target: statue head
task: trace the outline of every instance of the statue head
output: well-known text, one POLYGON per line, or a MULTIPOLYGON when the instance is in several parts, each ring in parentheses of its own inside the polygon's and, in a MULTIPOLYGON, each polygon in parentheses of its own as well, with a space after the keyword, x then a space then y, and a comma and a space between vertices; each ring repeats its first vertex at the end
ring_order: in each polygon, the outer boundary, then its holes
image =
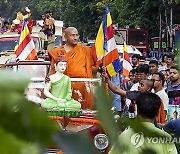
POLYGON ((55 68, 57 72, 63 73, 66 69, 67 64, 67 60, 65 55, 59 55, 56 60, 55 63, 55 68))

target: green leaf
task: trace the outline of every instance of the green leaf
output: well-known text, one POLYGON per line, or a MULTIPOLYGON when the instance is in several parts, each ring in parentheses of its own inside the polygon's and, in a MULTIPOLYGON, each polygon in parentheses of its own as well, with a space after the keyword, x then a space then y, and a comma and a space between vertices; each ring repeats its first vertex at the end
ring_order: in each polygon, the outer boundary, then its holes
POLYGON ((0 145, 0 153, 5 154, 13 153, 14 154, 40 154, 40 148, 35 145, 31 143, 28 143, 28 141, 22 140, 18 138, 17 137, 15 134, 11 134, 7 132, 1 128, 0 129, 0 134, 1 138, 0 143, 1 147, 0 145))
POLYGON ((2 130, 6 130, 7 133, 12 134, 17 138, 24 141, 28 143, 30 141, 35 144, 39 145, 43 145, 45 147, 55 145, 52 138, 53 134, 59 131, 60 131, 60 129, 55 121, 50 119, 48 116, 48 114, 43 111, 39 106, 34 104, 33 102, 29 102, 25 97, 24 95, 24 91, 27 86, 28 82, 30 81, 28 76, 25 76, 21 74, 10 72, 5 72, 1 71, 0 74, 1 78, 0 79, 0 86, 3 86, 4 90, 0 89, 0 101, 1 99, 0 108, 0 127, 2 130))
POLYGON ((89 140, 91 139, 87 137, 87 134, 81 133, 59 133, 55 135, 54 138, 56 142, 59 146, 59 148, 61 148, 64 153, 69 154, 97 154, 99 153, 93 144, 93 141, 89 140))
POLYGON ((113 100, 109 100, 111 99, 107 96, 106 90, 105 92, 105 87, 101 86, 97 86, 95 93, 95 97, 96 107, 98 111, 98 116, 105 131, 109 136, 112 142, 115 142, 117 139, 119 133, 117 125, 115 122, 114 117, 111 111, 112 103, 111 105, 112 101, 113 100))
POLYGON ((26 74, 11 72, 13 71, 2 71, 1 69, 0 74, 0 93, 4 91, 4 92, 7 91, 15 91, 19 93, 24 93, 24 91, 28 85, 28 84, 30 81, 30 76, 26 74))

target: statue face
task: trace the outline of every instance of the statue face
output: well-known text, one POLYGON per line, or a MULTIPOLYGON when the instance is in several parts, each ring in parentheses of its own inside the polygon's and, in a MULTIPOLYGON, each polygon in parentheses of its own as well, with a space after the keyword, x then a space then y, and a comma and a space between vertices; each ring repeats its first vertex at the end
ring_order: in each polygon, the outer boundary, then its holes
POLYGON ((61 73, 62 73, 66 70, 67 62, 58 62, 56 66, 54 67, 56 67, 56 71, 60 72, 61 73))

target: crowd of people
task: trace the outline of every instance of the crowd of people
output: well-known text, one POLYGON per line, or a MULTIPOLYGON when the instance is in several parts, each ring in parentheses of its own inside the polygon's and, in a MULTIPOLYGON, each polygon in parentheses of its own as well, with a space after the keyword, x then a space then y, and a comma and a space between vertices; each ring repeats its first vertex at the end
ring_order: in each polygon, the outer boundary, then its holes
MULTIPOLYGON (((132 69, 129 74, 130 81, 122 82, 120 88, 116 87, 115 85, 109 78, 105 72, 102 75, 111 91, 119 95, 123 98, 124 102, 120 101, 125 105, 121 105, 122 107, 121 114, 126 116, 131 115, 130 113, 134 112, 134 116, 143 117, 145 121, 148 119, 153 119, 153 122, 151 121, 154 125, 160 128, 166 127, 166 129, 173 132, 175 131, 180 134, 180 130, 176 129, 180 123, 180 119, 179 112, 178 108, 180 104, 180 84, 179 71, 178 66, 174 63, 174 59, 173 55, 163 55, 162 62, 160 63, 156 60, 150 60, 148 63, 145 59, 138 55, 132 55, 132 69), (152 109, 154 103, 157 103, 155 96, 158 96, 160 99, 160 103, 158 109, 152 118, 150 116, 155 109, 156 108, 152 109), (147 93, 154 93, 154 95, 153 104, 150 100, 146 100, 145 96, 148 95, 147 99, 150 99, 150 95, 151 95, 147 93), (169 124, 169 120, 177 121, 175 127, 169 124), (168 115, 169 111, 172 105, 174 110, 173 115, 168 115), (143 103, 144 107, 142 105, 143 103)), ((128 131, 133 132, 132 130, 128 130, 119 137, 120 142, 124 137, 128 137, 128 131), (126 134, 127 136, 123 135, 126 134)), ((111 153, 116 153, 117 148, 113 148, 111 153)), ((178 153, 179 151, 179 145, 177 144, 178 153)), ((164 153, 166 151, 160 151, 164 153)), ((171 148, 167 150, 172 150, 171 148)), ((127 144, 129 143, 124 143, 127 144)))
MULTIPOLYGON (((130 111, 134 113, 134 117, 138 117, 146 126, 151 128, 151 130, 164 135, 169 136, 167 133, 163 132, 160 129, 166 126, 166 130, 172 132, 176 130, 176 126, 180 124, 178 120, 174 119, 178 121, 178 124, 172 127, 172 125, 169 126, 167 119, 168 110, 170 105, 180 105, 179 96, 171 97, 168 93, 176 90, 180 90, 180 82, 179 75, 178 66, 175 65, 173 55, 164 55, 161 63, 159 64, 157 60, 152 60, 147 64, 146 59, 142 56, 136 55, 132 55, 132 69, 129 74, 130 80, 125 82, 120 81, 121 79, 121 72, 115 77, 116 83, 119 78, 119 88, 115 85, 113 80, 107 75, 105 70, 101 72, 101 76, 108 86, 111 91, 111 94, 122 97, 120 99, 114 98, 112 106, 116 108, 119 114, 123 116, 128 116, 130 111)), ((78 44, 79 39, 79 35, 77 29, 73 27, 68 27, 65 31, 66 44, 57 48, 53 49, 48 52, 51 62, 51 67, 49 75, 55 73, 55 69, 54 65, 57 58, 62 54, 66 56, 67 60, 67 67, 64 73, 70 77, 91 78, 93 77, 93 73, 98 73, 99 68, 94 66, 91 49, 89 47, 78 44)), ((92 94, 89 87, 84 83, 77 82, 72 84, 73 92, 73 98, 81 103, 82 109, 93 109, 92 94)), ((176 149, 174 143, 165 146, 160 143, 154 147, 156 147, 155 152, 162 153, 176 153, 176 149)), ((123 132, 119 137, 119 141, 123 141, 123 138, 128 138, 128 142, 124 144, 127 146, 129 144, 129 140, 133 132, 132 128, 123 132)), ((117 154, 117 148, 113 146, 109 153, 117 154)), ((132 153, 131 146, 127 147, 132 153)), ((179 119, 179 115, 175 117, 179 119)), ((138 151, 142 151, 141 147, 138 151)))
MULTIPOLYGON (((32 31, 32 27, 35 25, 34 20, 31 19, 31 10, 27 7, 25 8, 26 12, 26 15, 23 15, 21 12, 17 12, 16 19, 13 20, 11 24, 8 20, 7 22, 0 14, 0 31, 1 33, 10 32, 16 32, 20 33, 21 31, 22 24, 25 19, 27 22, 28 27, 30 32, 32 31)), ((46 11, 42 16, 43 23, 41 26, 38 22, 38 27, 39 25, 42 29, 41 30, 45 35, 49 36, 55 34, 55 24, 54 26, 55 21, 53 17, 53 12, 51 11, 46 11)))
MULTIPOLYGON (((168 111, 170 105, 180 105, 180 98, 177 94, 180 89, 180 85, 179 70, 177 65, 175 65, 173 55, 168 55, 164 54, 160 63, 156 60, 150 60, 148 63, 145 58, 141 56, 135 54, 131 58, 132 69, 129 74, 129 81, 122 81, 121 72, 118 73, 115 78, 109 78, 105 71, 101 72, 101 76, 108 86, 114 99, 111 105, 116 108, 119 114, 123 116, 128 116, 129 112, 133 112, 135 117, 139 117, 149 127, 153 130, 161 134, 162 133, 159 129, 159 127, 163 128, 169 133, 174 133, 178 124, 179 127, 180 121, 176 119, 180 118, 178 111, 176 111, 176 116, 173 120, 177 120, 177 124, 173 125, 168 123, 167 118, 168 111), (118 84, 113 84, 118 82, 118 84)), ((83 45, 79 44, 79 34, 77 29, 73 27, 68 27, 65 31, 65 37, 66 43, 62 46, 53 49, 48 51, 48 54, 51 61, 51 67, 49 73, 50 76, 56 72, 55 67, 56 59, 61 55, 65 55, 67 60, 67 64, 65 74, 70 77, 75 78, 93 78, 93 73, 97 73, 99 69, 97 66, 94 66, 94 62, 92 56, 91 48, 83 45)), ((72 97, 77 101, 81 103, 82 109, 93 109, 94 107, 93 93, 91 89, 91 86, 86 83, 76 82, 72 84, 72 97)), ((43 25, 38 25, 42 27, 42 32, 46 35, 50 37, 54 36, 55 31, 55 27, 54 23, 53 12, 48 11, 42 15, 43 25)), ((176 150, 173 144, 172 144, 165 148, 160 144, 156 151, 158 153, 175 153, 176 150)), ((3 21, 2 17, 0 15, 1 32, 5 32, 11 30, 8 22, 3 21)), ((123 132, 119 137, 119 141, 121 141, 125 138, 130 138, 133 133, 133 129, 128 129, 123 132)), ((117 153, 117 149, 114 145, 110 152, 115 154, 117 153)), ((127 148, 130 154, 133 151, 131 145, 127 148)), ((124 143, 124 145, 128 146, 129 142, 128 143, 124 143)), ((167 134, 164 132, 166 136, 167 134)))
MULTIPOLYGON (((127 99, 121 99, 122 106, 124 106, 121 111, 125 108, 131 104, 132 100, 128 99, 127 98, 127 96, 121 93, 124 89, 125 92, 133 91, 137 91, 141 89, 141 84, 139 84, 145 80, 153 81, 150 91, 155 93, 161 97, 163 104, 165 112, 166 113, 164 118, 165 120, 167 113, 169 104, 170 105, 179 105, 180 103, 178 98, 174 99, 172 98, 168 98, 168 93, 169 91, 180 90, 180 82, 179 77, 178 66, 175 65, 173 55, 163 55, 161 64, 156 60, 150 60, 149 62, 145 61, 145 58, 136 54, 131 57, 132 70, 129 73, 129 78, 130 80, 125 82, 121 81, 121 88, 118 88, 118 90, 122 91, 117 93, 122 96, 122 98, 126 98, 127 99)), ((108 82, 109 88, 116 93, 118 92, 117 91, 111 87, 111 83, 108 82)), ((107 75, 103 77, 107 78, 107 75)), ((121 77, 121 72, 120 75, 121 77)))
POLYGON ((55 22, 55 21, 53 17, 53 12, 51 11, 47 11, 43 14, 42 14, 41 18, 43 21, 43 25, 42 25, 38 23, 38 27, 39 25, 42 29, 41 30, 45 35, 49 36, 55 34, 55 24, 54 26, 55 22))
POLYGON ((27 23, 27 25, 31 34, 34 23, 34 20, 31 19, 31 11, 27 6, 25 9, 26 13, 25 15, 21 14, 23 13, 19 11, 18 13, 17 11, 16 17, 17 18, 12 21, 13 22, 7 21, 0 15, 0 31, 1 33, 12 32, 16 32, 20 33, 22 28, 23 21, 25 20, 27 23))
MULTIPOLYGON (((171 97, 168 92, 176 91, 180 90, 180 82, 179 75, 178 66, 175 65, 173 55, 164 55, 161 63, 159 64, 156 60, 152 60, 147 64, 146 59, 142 56, 136 55, 132 55, 132 69, 129 74, 130 80, 125 82, 120 81, 121 79, 121 72, 114 78, 119 80, 119 87, 116 86, 111 78, 106 74, 105 70, 101 72, 101 76, 106 83, 113 94, 115 94, 121 97, 121 99, 113 98, 116 103, 112 103, 112 104, 122 116, 128 116, 130 110, 134 113, 134 117, 138 117, 146 125, 152 129, 152 131, 169 136, 167 133, 163 132, 159 129, 166 126, 166 130, 173 133, 174 130, 176 130, 176 126, 180 124, 177 118, 179 118, 179 114, 174 120, 178 121, 176 125, 172 127, 172 125, 169 126, 167 119, 168 110, 170 105, 180 105, 180 103, 178 95, 171 97)), ((65 31, 66 44, 57 48, 53 49, 48 52, 51 62, 51 67, 49 75, 55 73, 55 69, 54 65, 57 58, 62 54, 66 56, 67 60, 67 67, 64 73, 70 77, 91 78, 93 77, 93 73, 98 73, 99 68, 94 66, 91 49, 89 47, 78 44, 79 39, 79 35, 77 29, 73 27, 68 27, 65 31)), ((92 93, 89 87, 84 83, 77 82, 72 84, 73 92, 72 97, 81 103, 82 109, 93 109, 93 104, 92 93)), ((176 149, 173 143, 165 147, 163 144, 159 143, 155 152, 166 153, 176 153, 176 149)), ((129 129, 123 132, 119 137, 119 141, 122 141, 124 137, 130 139, 130 133, 132 136, 133 130, 129 129)), ((117 148, 113 146, 109 153, 117 154, 117 148)), ((128 149, 132 152, 131 145, 126 149, 128 149)), ((129 142, 124 144, 127 146, 129 142)), ((156 148, 151 144, 152 148, 156 148)))
POLYGON ((10 25, 8 21, 4 21, 6 20, 0 15, 0 32, 2 33, 10 31, 10 25))

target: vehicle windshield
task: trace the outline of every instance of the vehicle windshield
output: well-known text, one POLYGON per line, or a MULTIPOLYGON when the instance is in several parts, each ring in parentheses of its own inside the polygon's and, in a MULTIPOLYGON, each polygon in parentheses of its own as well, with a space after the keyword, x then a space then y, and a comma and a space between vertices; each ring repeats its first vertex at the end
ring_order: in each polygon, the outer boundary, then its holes
MULTIPOLYGON (((117 53, 119 54, 119 58, 122 59, 123 59, 123 53, 117 53)), ((135 53, 129 53, 129 57, 131 58, 134 54, 135 53)))
POLYGON ((5 51, 13 51, 16 44, 18 38, 1 38, 0 41, 0 52, 5 51))
POLYGON ((147 42, 146 37, 146 33, 142 31, 129 31, 129 35, 128 33, 129 37, 129 44, 146 44, 146 40, 147 42))
POLYGON ((128 33, 127 35, 127 31, 123 30, 116 30, 114 35, 115 39, 117 45, 123 44, 124 42, 124 40, 127 44, 132 45, 143 45, 147 43, 147 35, 145 31, 134 31, 132 30, 128 32, 128 33))
POLYGON ((55 39, 55 47, 61 46, 62 45, 61 41, 62 43, 62 38, 60 36, 56 36, 55 39))
MULTIPOLYGON (((7 51, 7 52, 10 51, 14 51, 14 48, 18 40, 18 37, 11 37, 7 38, 0 38, 0 52, 7 51)), ((34 44, 35 42, 35 47, 37 47, 38 43, 37 39, 38 40, 37 38, 33 38, 34 44)))

